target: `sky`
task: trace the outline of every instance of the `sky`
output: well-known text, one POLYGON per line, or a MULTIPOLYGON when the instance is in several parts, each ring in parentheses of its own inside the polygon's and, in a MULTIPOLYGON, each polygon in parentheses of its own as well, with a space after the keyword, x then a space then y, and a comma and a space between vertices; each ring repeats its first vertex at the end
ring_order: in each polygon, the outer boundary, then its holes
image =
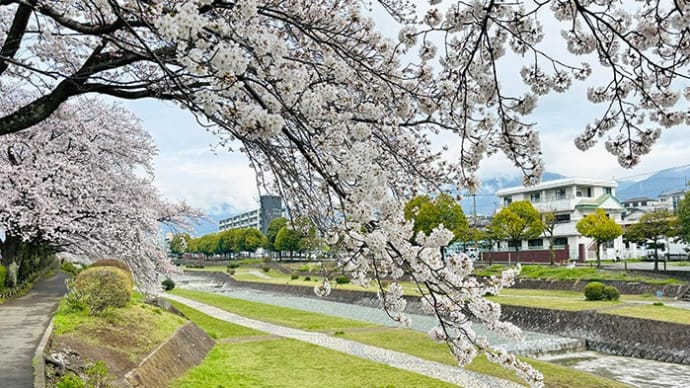
MULTIPOLYGON (((258 192, 254 175, 246 158, 238 151, 232 152, 214 147, 218 142, 216 137, 197 124, 192 114, 182 110, 174 104, 152 100, 122 102, 142 119, 142 124, 152 135, 159 149, 159 154, 155 159, 156 176, 154 183, 166 198, 179 201, 183 200, 217 218, 258 207, 258 192)), ((602 142, 584 153, 576 149, 572 139, 595 117, 602 107, 589 103, 586 98, 587 81, 575 84, 568 93, 544 97, 529 119, 536 124, 541 137, 542 151, 546 170, 570 177, 582 177, 608 179, 643 178, 644 174, 690 163, 690 138, 687 125, 663 131, 662 136, 649 154, 642 157, 640 164, 629 171, 619 166, 615 157, 607 153, 602 142)), ((500 154, 484 160, 480 168, 480 179, 517 176, 521 172, 500 154)), ((374 18, 387 35, 393 32, 393 28, 380 22, 374 9, 374 18)), ((507 87, 522 87, 512 77, 505 80, 507 87)), ((508 60, 502 64, 513 73, 516 71, 508 60)), ((451 150, 458 144, 454 139, 446 139, 451 150)), ((563 53, 563 47, 553 46, 553 50, 563 53)), ((595 71, 593 81, 604 75, 595 71)))

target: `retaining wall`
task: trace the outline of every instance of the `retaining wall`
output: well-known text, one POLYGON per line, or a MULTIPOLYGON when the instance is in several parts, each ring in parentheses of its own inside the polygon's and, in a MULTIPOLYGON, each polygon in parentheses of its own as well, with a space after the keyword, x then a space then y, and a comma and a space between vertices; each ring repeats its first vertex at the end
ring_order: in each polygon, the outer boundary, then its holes
MULTIPOLYGON (((673 297, 679 297, 687 285, 657 285, 640 282, 612 281, 608 280, 603 280, 599 282, 616 287, 622 294, 638 294, 636 295, 647 294, 656 295, 656 291, 662 291, 664 296, 673 297)), ((528 289, 555 290, 565 290, 583 292, 586 284, 590 282, 589 280, 575 281, 564 281, 562 280, 556 281, 525 279, 518 279, 511 288, 528 289)))
POLYGON ((179 328, 174 335, 150 354, 134 369, 125 375, 126 380, 134 387, 157 388, 166 388, 171 380, 183 375, 188 369, 199 364, 214 345, 215 341, 196 325, 190 322, 179 328))

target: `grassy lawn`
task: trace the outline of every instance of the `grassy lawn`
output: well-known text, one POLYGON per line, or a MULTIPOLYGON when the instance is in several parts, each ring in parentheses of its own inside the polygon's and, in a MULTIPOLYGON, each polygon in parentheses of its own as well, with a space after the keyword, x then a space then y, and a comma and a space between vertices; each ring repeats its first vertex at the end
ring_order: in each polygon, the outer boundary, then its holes
POLYGON ((182 377, 169 384, 174 388, 218 387, 237 388, 283 387, 287 388, 330 387, 334 388, 347 387, 430 387, 455 387, 457 386, 427 377, 363 359, 291 339, 276 340, 216 345, 199 366, 190 370, 182 377))
POLYGON ((185 271, 203 271, 222 272, 226 272, 227 268, 226 266, 218 265, 211 265, 207 266, 204 266, 204 268, 194 268, 185 266, 179 268, 185 271))
MULTIPOLYGON (((660 285, 671 284, 677 285, 688 283, 680 280, 671 278, 663 279, 658 279, 650 277, 638 276, 629 275, 623 271, 612 271, 600 270, 590 267, 579 267, 571 268, 554 266, 536 265, 523 265, 520 277, 527 279, 566 280, 585 280, 590 281, 611 280, 632 281, 643 282, 660 285)), ((483 269, 476 270, 477 276, 484 276, 499 275, 508 266, 502 265, 493 265, 483 269)))
MULTIPOLYGON (((359 380, 352 381, 349 375, 342 376, 329 374, 325 377, 314 376, 300 381, 299 376, 307 376, 300 370, 312 363, 313 346, 298 342, 283 349, 283 340, 277 341, 242 343, 242 350, 231 349, 219 344, 199 368, 192 370, 182 379, 176 382, 174 387, 215 386, 221 381, 221 386, 230 387, 271 386, 269 377, 282 373, 297 380, 287 382, 287 387, 297 387, 324 386, 323 378, 328 378, 327 386, 331 387, 348 386, 390 386, 384 381, 369 381, 369 376, 356 374, 359 380), (254 357, 255 352, 262 353, 269 345, 274 347, 276 362, 266 364, 248 359, 252 364, 237 368, 237 361, 232 357, 246 357, 254 357), (271 370, 284 364, 283 357, 299 364, 288 370, 271 370), (233 385, 222 385, 222 381, 231 381, 233 385), (306 347, 303 351, 296 348, 306 347), (293 374, 292 369, 299 372, 293 374), (265 370, 268 364, 269 370, 265 370)), ((338 336, 344 338, 410 354, 429 360, 456 365, 445 344, 434 343, 426 334, 411 330, 395 329, 357 332, 341 326, 338 336)), ((578 387, 624 387, 625 385, 594 375, 569 368, 536 360, 523 358, 544 373, 548 387, 572 387, 572 381, 578 381, 578 387)), ((487 361, 483 355, 475 359, 466 369, 522 383, 524 382, 513 373, 487 361)), ((236 325, 213 319, 204 314, 187 307, 185 313, 207 331, 237 333, 236 325), (223 325, 228 325, 228 329, 224 329, 223 325)), ((294 310, 273 306, 247 301, 247 305, 257 305, 252 317, 263 321, 274 322, 274 317, 293 314, 294 310)), ((210 294, 177 289, 172 293, 208 303, 210 294)), ((309 313, 313 322, 330 321, 334 317, 309 313)), ((227 303, 232 299, 222 296, 217 296, 227 303)), ((318 362, 313 362, 325 369, 331 368, 318 362)), ((316 326, 326 327, 330 325, 324 323, 316 326)), ((228 309, 242 315, 237 309, 228 309)), ((405 378, 405 387, 410 386, 405 378)), ((432 384, 428 387, 444 386, 432 384)), ((308 373, 322 373, 318 370, 308 373)), ((321 348, 319 351, 332 352, 321 348)), ((233 348, 241 344, 232 344, 233 348)), ((343 362, 352 362, 343 358, 343 362)), ((339 353, 343 357, 350 358, 339 353)))
POLYGON ((238 325, 232 324, 219 319, 214 318, 189 307, 183 304, 171 300, 167 300, 187 317, 194 322, 214 339, 220 339, 238 337, 261 335, 264 335, 265 333, 238 325))
POLYGON ((641 305, 630 305, 602 312, 605 313, 631 317, 653 320, 670 322, 682 324, 690 325, 690 310, 686 309, 678 308, 667 306, 641 305))
MULTIPOLYGON (((456 366, 456 362, 449 352, 447 346, 443 343, 436 343, 423 333, 406 329, 393 329, 382 332, 346 332, 338 337, 340 337, 414 355, 418 357, 456 366)), ((594 388, 603 387, 626 387, 626 385, 609 379, 547 362, 521 357, 524 361, 528 362, 544 374, 546 387, 573 387, 573 380, 578 382, 577 386, 583 388, 590 387, 594 388)), ((506 379, 524 384, 523 380, 514 373, 490 362, 483 355, 478 357, 465 368, 473 371, 506 379)))
POLYGON ((129 359, 136 362, 140 360, 173 334, 186 320, 143 302, 135 298, 127 307, 110 309, 97 316, 90 316, 87 311, 71 311, 64 299, 60 301, 58 308, 54 317, 54 332, 55 337, 66 336, 98 346, 126 353, 129 359), (116 344, 111 342, 113 338, 126 339, 116 344))
POLYGON ((502 304, 541 308, 554 309, 572 311, 577 311, 597 309, 621 304, 624 302, 618 301, 588 301, 583 298, 585 296, 568 298, 564 297, 553 297, 542 295, 543 296, 536 295, 528 297, 504 295, 503 293, 500 295, 487 297, 487 299, 502 304))
POLYGON ((376 325, 365 322, 342 318, 328 316, 294 309, 247 301, 214 294, 176 288, 170 293, 202 302, 227 311, 249 318, 256 319, 280 325, 304 330, 319 331, 342 330, 347 328, 364 327, 372 327, 376 325))

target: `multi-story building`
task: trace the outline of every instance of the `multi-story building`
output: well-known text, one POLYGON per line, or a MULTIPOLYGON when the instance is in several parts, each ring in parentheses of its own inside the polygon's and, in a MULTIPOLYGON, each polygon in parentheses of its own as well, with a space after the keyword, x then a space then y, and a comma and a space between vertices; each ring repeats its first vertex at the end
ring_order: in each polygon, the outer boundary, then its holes
MULTIPOLYGON (((620 223, 625 209, 623 205, 615 196, 616 182, 612 180, 599 180, 583 178, 567 178, 545 182, 531 187, 516 187, 499 190, 496 194, 502 207, 516 201, 528 200, 539 212, 554 212, 556 221, 553 233, 555 248, 565 252, 569 259, 576 259, 581 260, 592 259, 596 257, 596 244, 592 239, 580 235, 575 226, 585 215, 593 213, 597 209, 603 209, 609 217, 620 223)), ((624 249, 623 238, 619 237, 602 248, 602 258, 614 258, 621 255, 624 249)), ((535 250, 545 250, 549 248, 549 242, 546 235, 538 238, 521 242, 520 251, 535 250)), ((507 241, 499 242, 499 249, 505 250, 514 249, 507 241)))
POLYGON ((260 208, 232 216, 219 222, 219 230, 224 230, 236 228, 245 228, 250 227, 259 229, 265 234, 271 221, 283 215, 282 201, 280 196, 270 195, 262 195, 260 198, 260 208))

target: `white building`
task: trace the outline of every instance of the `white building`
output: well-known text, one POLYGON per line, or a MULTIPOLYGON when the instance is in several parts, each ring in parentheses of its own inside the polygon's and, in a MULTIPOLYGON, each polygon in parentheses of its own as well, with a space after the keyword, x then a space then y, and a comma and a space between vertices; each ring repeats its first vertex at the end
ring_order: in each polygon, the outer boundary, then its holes
MULTIPOLYGON (((585 215, 593 213, 597 209, 603 209, 608 216, 620 224, 625 209, 623 205, 615 196, 616 182, 612 180, 599 180, 583 178, 567 178, 545 182, 531 187, 516 187, 499 190, 496 194, 502 207, 516 201, 528 200, 540 212, 554 212, 557 224, 554 229, 554 243, 556 249, 568 248, 570 259, 587 260, 596 259, 596 243, 590 238, 584 237, 577 232, 576 225, 585 215)), ((623 257, 625 248, 621 236, 602 248, 602 259, 607 258, 613 259, 617 256, 623 257)), ((549 242, 546 236, 523 242, 520 251, 549 249, 549 242)), ((508 246, 508 242, 499 242, 501 249, 513 248, 508 246)))

